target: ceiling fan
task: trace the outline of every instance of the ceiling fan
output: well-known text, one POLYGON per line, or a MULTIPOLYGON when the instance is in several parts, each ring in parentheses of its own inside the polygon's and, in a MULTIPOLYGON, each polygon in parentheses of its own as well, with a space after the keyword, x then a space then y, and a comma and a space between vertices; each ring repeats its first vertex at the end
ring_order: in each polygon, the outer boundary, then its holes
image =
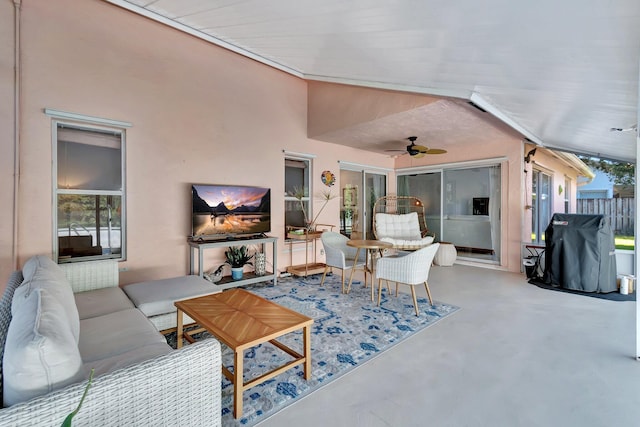
MULTIPOLYGON (((418 138, 415 136, 411 136, 405 139, 409 140, 411 143, 406 146, 406 151, 401 154, 408 154, 412 157, 421 158, 428 154, 443 154, 447 152, 446 150, 442 149, 429 149, 428 147, 421 145, 416 145, 415 142, 418 138)), ((399 150, 386 150, 389 151, 401 151, 399 150)))

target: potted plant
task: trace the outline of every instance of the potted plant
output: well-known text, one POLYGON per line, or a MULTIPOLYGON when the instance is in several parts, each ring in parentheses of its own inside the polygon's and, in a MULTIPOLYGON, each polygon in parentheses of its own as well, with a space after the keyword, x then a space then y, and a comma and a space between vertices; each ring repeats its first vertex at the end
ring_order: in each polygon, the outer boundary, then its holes
POLYGON ((253 265, 250 261, 253 256, 249 254, 248 248, 245 244, 241 246, 232 246, 228 248, 225 252, 226 260, 226 264, 231 265, 232 277, 233 280, 238 280, 242 279, 243 275, 243 267, 248 264, 253 265))
POLYGON ((306 195, 305 190, 300 187, 295 187, 293 191, 288 194, 297 199, 300 205, 300 208, 303 214, 306 227, 306 232, 309 233, 315 231, 316 226, 316 222, 318 218, 330 200, 332 200, 335 196, 331 192, 331 190, 324 191, 320 193, 319 199, 323 201, 323 203, 315 217, 313 218, 308 217, 305 207, 303 199, 306 195))

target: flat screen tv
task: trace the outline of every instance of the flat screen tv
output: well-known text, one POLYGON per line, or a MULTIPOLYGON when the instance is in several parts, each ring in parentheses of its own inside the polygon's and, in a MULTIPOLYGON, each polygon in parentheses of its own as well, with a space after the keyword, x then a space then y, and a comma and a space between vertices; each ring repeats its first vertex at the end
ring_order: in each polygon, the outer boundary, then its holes
POLYGON ((228 185, 192 184, 192 239, 212 239, 266 233, 271 231, 270 210, 270 189, 261 187, 228 185))

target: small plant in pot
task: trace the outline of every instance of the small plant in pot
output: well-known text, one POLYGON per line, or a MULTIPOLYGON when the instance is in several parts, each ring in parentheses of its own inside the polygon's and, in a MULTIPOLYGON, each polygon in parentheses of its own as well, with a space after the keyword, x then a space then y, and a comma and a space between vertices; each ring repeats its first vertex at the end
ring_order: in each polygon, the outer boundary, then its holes
POLYGON ((246 245, 241 246, 233 246, 229 247, 225 253, 226 259, 226 263, 231 266, 233 280, 238 280, 242 279, 243 273, 243 267, 248 264, 249 265, 253 265, 250 261, 254 255, 250 255, 248 249, 246 245))

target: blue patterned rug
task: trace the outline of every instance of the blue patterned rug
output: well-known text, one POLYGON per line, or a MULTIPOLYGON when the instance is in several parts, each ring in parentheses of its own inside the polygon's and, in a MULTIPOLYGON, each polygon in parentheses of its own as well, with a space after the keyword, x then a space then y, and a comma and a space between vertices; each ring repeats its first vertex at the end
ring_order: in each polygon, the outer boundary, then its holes
MULTIPOLYGON (((341 294, 340 278, 338 274, 326 278, 324 286, 319 286, 321 274, 305 278, 287 278, 278 280, 278 285, 258 285, 246 287, 249 291, 306 315, 314 319, 311 338, 312 348, 312 379, 304 380, 302 366, 295 367, 262 384, 245 391, 243 398, 243 416, 237 420, 233 418, 233 385, 223 376, 222 388, 222 426, 250 426, 262 421, 302 397, 316 390, 369 360, 385 350, 452 313, 459 308, 435 301, 435 307, 430 307, 426 298, 418 298, 420 316, 415 315, 411 296, 400 292, 398 299, 394 296, 389 297, 385 289, 380 307, 370 302, 370 290, 363 287, 361 282, 354 281, 350 295, 341 294)), ((271 344, 267 343, 246 351, 244 359, 245 381, 255 378, 289 361, 291 357, 271 344)), ((303 349, 302 332, 294 332, 280 338, 281 342, 299 352, 303 349)), ((233 364, 233 352, 223 345, 222 357, 224 365, 231 368, 233 364)), ((175 333, 166 337, 175 348, 175 333)))

